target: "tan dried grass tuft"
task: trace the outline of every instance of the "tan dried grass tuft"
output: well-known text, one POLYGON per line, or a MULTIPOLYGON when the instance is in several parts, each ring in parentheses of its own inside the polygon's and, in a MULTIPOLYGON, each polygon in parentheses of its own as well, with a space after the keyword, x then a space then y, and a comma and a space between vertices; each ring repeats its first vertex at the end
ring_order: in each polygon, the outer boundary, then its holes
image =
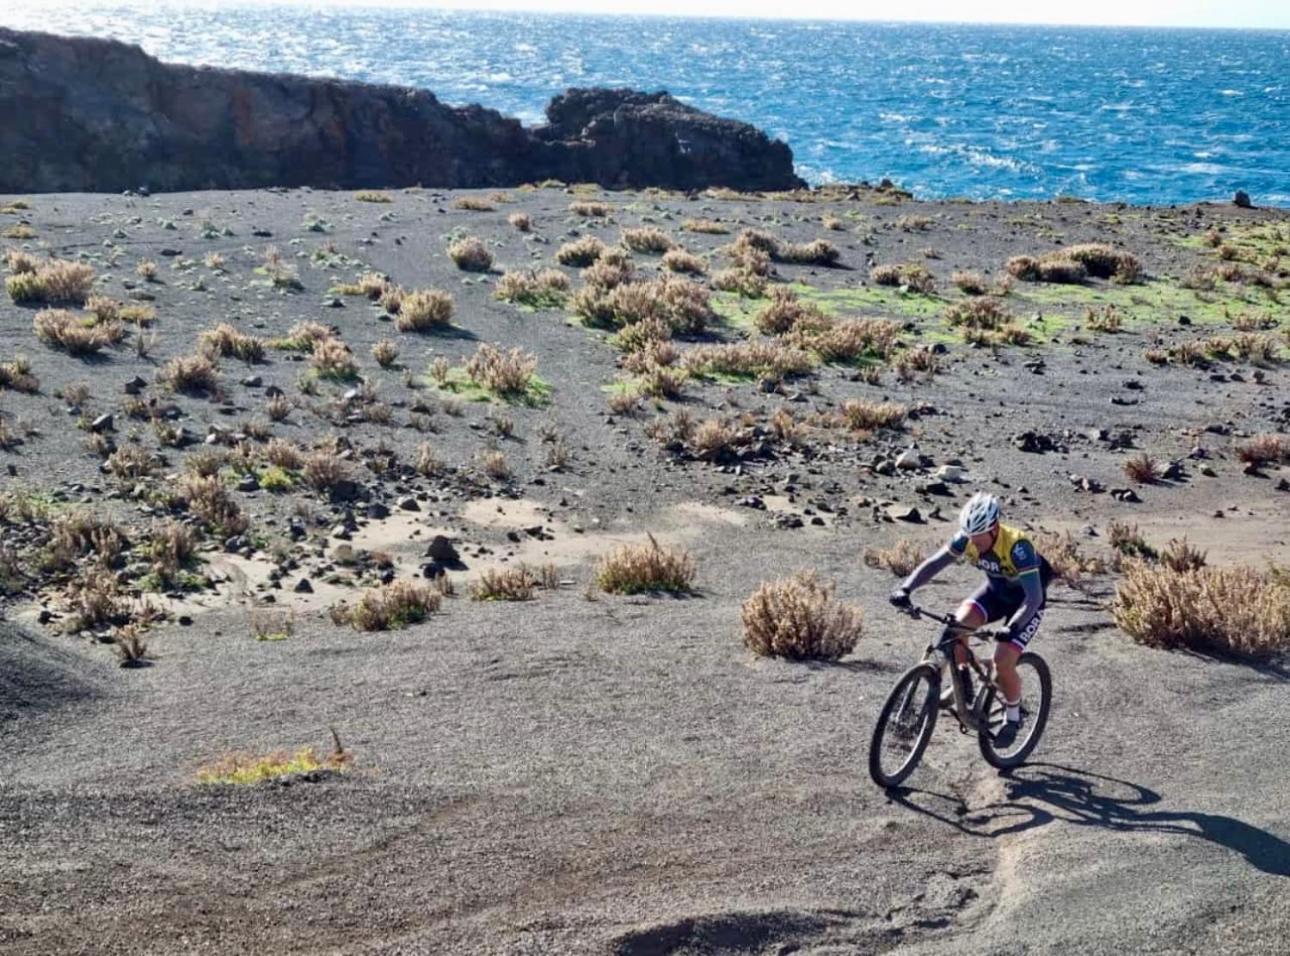
POLYGON ((33 328, 39 340, 72 356, 83 357, 97 354, 105 348, 117 344, 124 338, 125 330, 120 321, 96 322, 90 318, 62 309, 46 309, 36 314, 33 319, 33 328))
POLYGON ((596 566, 595 583, 599 589, 608 593, 631 594, 655 592, 688 593, 692 591, 696 570, 695 561, 685 549, 663 547, 650 533, 647 544, 624 544, 600 559, 596 566))
POLYGON ((440 608, 442 599, 439 593, 428 586, 404 581, 396 581, 387 585, 366 591, 348 612, 348 622, 357 631, 381 631, 402 629, 412 624, 420 622, 440 608))
POLYGON ((265 345, 263 340, 247 334, 228 323, 221 323, 213 329, 203 331, 199 337, 199 351, 208 358, 233 357, 248 363, 262 362, 265 352, 265 345))
POLYGON ((9 267, 13 274, 6 278, 6 290, 15 303, 82 304, 88 297, 94 281, 94 270, 88 264, 56 259, 39 260, 21 254, 9 256, 9 267))
POLYGON ((888 570, 894 575, 901 578, 907 577, 925 558, 924 550, 906 539, 901 539, 892 548, 880 549, 866 548, 862 558, 868 567, 888 570))
POLYGON ((1290 463, 1290 437, 1278 434, 1264 434, 1255 436, 1248 441, 1236 446, 1236 452, 1239 460, 1248 465, 1257 468, 1275 464, 1290 463))
POLYGON ((838 413, 840 424, 854 431, 869 432, 884 428, 896 428, 903 422, 907 414, 906 406, 888 402, 874 402, 866 400, 846 400, 838 413))
POLYGON ((584 236, 564 244, 556 251, 556 261, 562 265, 577 267, 586 267, 592 265, 601 255, 605 250, 605 244, 599 239, 593 236, 584 236))
POLYGON ((480 343, 476 352, 464 365, 465 374, 471 381, 500 396, 507 397, 519 397, 527 394, 531 389, 538 359, 533 354, 524 352, 517 347, 505 352, 490 343, 480 343))
POLYGON ((472 272, 487 272, 493 265, 493 255, 481 239, 474 237, 466 237, 451 244, 448 249, 448 255, 460 270, 472 272))
POLYGON ((621 237, 621 244, 634 252, 661 254, 673 249, 676 244, 675 240, 662 230, 655 227, 648 226, 624 230, 621 237))
POLYGON ((164 364, 158 374, 158 381, 174 391, 189 394, 213 395, 219 391, 219 374, 215 365, 205 355, 178 356, 164 364))
POLYGON ((187 504, 188 510, 199 518, 211 531, 225 538, 242 534, 249 526, 249 521, 216 474, 208 476, 188 475, 181 483, 179 489, 180 496, 187 504))
POLYGON ((442 290, 432 289, 419 290, 403 295, 397 314, 396 326, 400 332, 422 332, 444 329, 450 326, 454 310, 454 303, 450 294, 442 290))
POLYGON ((1153 484, 1159 480, 1162 472, 1157 461, 1144 451, 1126 460, 1123 466, 1124 473, 1131 481, 1141 484, 1153 484))
POLYGON ((1169 648, 1181 647, 1203 652, 1263 657, 1290 649, 1290 585, 1284 575, 1248 567, 1202 567, 1178 572, 1167 566, 1135 561, 1127 563, 1124 575, 1118 584, 1111 609, 1117 625, 1137 642, 1156 647, 1169 648))
POLYGON ((823 582, 815 572, 800 572, 789 578, 763 584, 740 606, 745 645, 759 656, 775 656, 795 660, 812 659, 837 660, 853 650, 862 633, 862 609, 836 601, 834 584, 823 582))

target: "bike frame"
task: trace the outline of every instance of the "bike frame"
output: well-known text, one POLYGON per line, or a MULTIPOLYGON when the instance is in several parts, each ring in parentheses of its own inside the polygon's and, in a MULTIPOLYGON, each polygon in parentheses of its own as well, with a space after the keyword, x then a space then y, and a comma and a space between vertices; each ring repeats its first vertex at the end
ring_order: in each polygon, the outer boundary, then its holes
MULTIPOLYGON (((950 684, 954 703, 953 711, 959 723, 961 732, 966 734, 970 731, 982 732, 985 723, 974 707, 975 701, 964 700, 961 682, 953 672, 958 667, 954 655, 954 647, 962 642, 962 636, 975 637, 983 643, 993 638, 994 631, 968 629, 950 615, 942 615, 911 604, 907 610, 911 617, 918 619, 925 616, 944 624, 954 632, 945 635, 939 640, 928 645, 922 661, 936 667, 943 682, 948 672, 951 676, 950 684)), ((994 683, 994 664, 992 659, 983 666, 969 643, 964 645, 968 665, 973 669, 984 686, 994 683)))

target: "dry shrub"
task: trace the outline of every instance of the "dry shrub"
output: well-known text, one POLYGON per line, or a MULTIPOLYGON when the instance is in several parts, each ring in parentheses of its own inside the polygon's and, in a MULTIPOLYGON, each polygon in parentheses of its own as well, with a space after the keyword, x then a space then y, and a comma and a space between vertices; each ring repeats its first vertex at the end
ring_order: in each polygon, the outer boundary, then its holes
POLYGON ((833 244, 823 239, 818 239, 805 243, 781 243, 771 254, 775 260, 788 263, 832 266, 840 260, 841 253, 833 244))
POLYGON ((557 269, 545 269, 540 271, 507 272, 498 280, 493 293, 495 298, 536 308, 550 308, 562 305, 570 284, 568 276, 557 269))
POLYGON ((686 371, 655 365, 647 369, 636 384, 636 393, 641 396, 663 399, 677 399, 683 394, 684 383, 689 379, 686 371))
POLYGON ((390 368, 398 358, 399 350, 397 343, 389 339, 382 339, 373 345, 370 350, 373 357, 381 368, 390 368))
POLYGON ((730 229, 718 221, 707 219, 685 219, 680 227, 684 231, 700 234, 728 234, 730 229))
POLYGON ((265 460, 273 466, 289 471, 298 471, 304 465, 304 455, 294 443, 287 439, 273 438, 267 444, 263 452, 265 460))
POLYGON ((121 446, 106 458, 104 464, 108 471, 115 477, 122 479, 135 479, 148 477, 154 472, 156 465, 152 455, 145 449, 137 445, 128 444, 121 446))
POLYGON ((540 578, 525 565, 507 569, 485 569, 471 587, 471 598, 477 601, 526 601, 532 599, 535 588, 541 584, 540 578))
POLYGON ((612 213, 613 207, 605 202, 582 200, 571 202, 568 208, 570 213, 587 218, 602 218, 607 217, 612 213))
POLYGON ((693 374, 751 376, 780 380, 789 376, 805 374, 815 366, 815 360, 808 352, 776 342, 758 342, 754 341, 703 345, 689 349, 682 356, 682 367, 693 374))
POLYGON ((1159 556, 1157 550, 1146 542, 1136 525, 1112 521, 1108 527, 1107 532, 1108 543, 1116 554, 1117 566, 1120 558, 1136 558, 1153 560, 1159 556))
POLYGON ((180 496, 187 504, 188 510, 195 515, 213 532, 223 537, 241 535, 249 527, 249 521, 217 476, 190 475, 180 483, 180 496))
POLYGON ((115 567, 129 543, 125 535, 110 519, 86 510, 77 509, 56 516, 50 527, 44 553, 40 562, 43 569, 53 571, 69 569, 79 558, 93 554, 98 564, 105 568, 115 567))
POLYGON ((481 239, 474 237, 466 237, 451 244, 448 249, 448 254, 459 269, 471 272, 487 272, 493 265, 493 255, 481 239))
POLYGON ((18 355, 10 362, 0 364, 0 391, 8 389, 25 393, 34 393, 38 391, 40 386, 39 380, 31 372, 31 364, 29 359, 24 356, 18 355))
POLYGON ((1248 567, 1202 567, 1178 572, 1167 566, 1134 561, 1127 564, 1124 575, 1117 587, 1111 610, 1118 626, 1138 642, 1157 647, 1183 647, 1204 652, 1231 653, 1259 658, 1290 649, 1290 586, 1283 575, 1248 567))
POLYGON ((1018 255, 1008 259, 1005 265, 1006 271, 1014 278, 1026 281, 1037 281, 1039 277, 1039 260, 1033 256, 1025 255, 1018 255))
POLYGON ((1087 277, 1087 270, 1082 263, 1070 258, 1062 253, 1048 253, 1039 259, 1037 267, 1037 279, 1042 282, 1065 284, 1075 284, 1082 283, 1087 277))
POLYGON ((901 326, 894 320, 863 318, 827 322, 823 324, 800 320, 785 339, 790 345, 814 352, 825 363, 853 362, 863 358, 888 358, 894 352, 901 326))
POLYGON ((1277 434, 1266 434, 1256 436, 1236 447, 1236 452, 1240 461, 1255 468, 1290 462, 1290 437, 1277 434))
POLYGON ((361 275, 355 283, 343 284, 336 287, 335 292, 342 295, 362 295, 374 301, 379 300, 391 286, 388 277, 380 273, 370 271, 361 275))
POLYGON ((604 293, 596 294, 594 303, 575 295, 574 308, 590 325, 609 325, 616 328, 652 319, 664 321, 675 333, 688 335, 702 332, 714 318, 707 289, 697 283, 676 275, 668 274, 649 280, 622 284, 604 293))
POLYGON ((438 477, 445 473, 446 467, 435 452, 432 446, 427 443, 423 443, 418 446, 416 460, 414 467, 418 474, 427 477, 438 477))
POLYGON ((906 539, 901 539, 893 547, 885 549, 876 549, 866 548, 863 555, 863 560, 868 567, 879 569, 884 568, 896 576, 902 578, 906 577, 923 561, 925 556, 922 549, 906 539))
POLYGON ((328 492, 350 479, 350 471, 347 463, 328 450, 320 450, 305 456, 299 467, 301 478, 312 489, 319 492, 328 492))
POLYGON ((651 338, 640 343, 625 355, 622 361, 622 366, 625 370, 634 374, 644 374, 654 367, 675 365, 681 359, 681 352, 671 340, 664 338, 651 338))
POLYGON ((1126 460, 1123 466, 1124 473, 1131 481, 1141 484, 1150 484, 1160 480, 1161 470, 1157 461, 1144 451, 1126 460))
POLYGON ((1136 257, 1129 253, 1115 250, 1111 246, 1099 243, 1085 243, 1069 247, 1061 254, 1066 258, 1082 264, 1088 275, 1099 278, 1114 279, 1122 284, 1126 284, 1138 281, 1141 276, 1141 266, 1136 257))
POLYGON ((158 381, 174 391, 194 395, 204 394, 208 395, 217 393, 219 389, 219 371, 206 355, 177 356, 167 362, 158 373, 158 381))
POLYGON ((513 475, 512 470, 503 453, 497 450, 492 450, 484 453, 481 458, 480 466, 486 476, 496 481, 502 482, 509 481, 513 475))
POLYGON ((676 245, 675 241, 665 232, 655 227, 646 227, 623 230, 621 238, 622 245, 635 252, 660 254, 669 251, 676 245))
POLYGON ((474 355, 464 365, 465 374, 474 383, 500 396, 507 397, 518 397, 527 394, 532 386, 538 360, 533 354, 524 352, 517 347, 505 352, 490 343, 481 343, 474 355))
POLYGON ((765 335, 781 335, 791 331, 802 319, 807 319, 818 325, 827 325, 830 321, 819 308, 812 304, 801 302, 798 297, 792 290, 785 287, 778 287, 772 291, 770 301, 755 315, 754 322, 757 329, 765 335))
POLYGON ((937 355, 927 347, 919 347, 900 352, 891 358, 891 366, 896 372, 901 381, 908 381, 920 374, 930 377, 939 370, 939 360, 937 355))
POLYGON ((24 256, 10 256, 9 265, 14 274, 6 278, 6 290, 15 303, 83 304, 89 295, 94 279, 94 269, 87 264, 55 259, 36 261, 24 256))
POLYGON ((1107 305, 1098 309, 1088 308, 1085 313, 1084 322, 1085 326, 1091 330, 1100 332, 1113 334, 1121 331, 1123 327, 1123 318, 1114 305, 1107 305))
POLYGON ((1184 539, 1171 539, 1159 555, 1159 560, 1161 565, 1175 572, 1180 573, 1201 569, 1207 565, 1207 557, 1206 553, 1192 546, 1184 539))
POLYGON ((1280 361, 1281 346, 1274 337, 1262 333, 1242 332, 1232 338, 1227 351, 1241 360, 1257 364, 1272 364, 1280 361))
POLYGON ((117 344, 124 337, 125 331, 120 322, 93 323, 93 320, 63 309, 47 309, 37 313, 33 320, 34 331, 41 341, 70 355, 83 357, 96 354, 106 347, 117 344))
POLYGON ((721 291, 731 292, 746 298, 760 298, 764 296, 769 284, 765 277, 749 269, 743 268, 722 269, 713 274, 711 281, 713 287, 721 291))
POLYGON ((727 456, 733 451, 738 435, 733 427, 718 419, 706 419, 697 425, 690 439, 690 447, 695 454, 704 460, 717 461, 727 456))
POLYGON ((379 204, 390 204, 394 200, 386 193, 374 190, 364 190, 356 193, 354 197, 356 201, 379 204))
POLYGON ((358 374, 358 366, 348 345, 336 338, 329 338, 315 344, 309 363, 319 377, 339 381, 347 381, 356 378, 358 374))
POLYGON ((462 210, 486 212, 495 210, 495 206, 486 200, 470 196, 463 196, 456 199, 453 204, 454 208, 462 210))
POLYGON ((956 271, 952 274, 951 281, 956 287, 968 295, 983 295, 987 289, 987 283, 985 279, 979 272, 971 271, 956 271))
POLYGON ((556 257, 557 262, 563 265, 577 267, 586 267, 592 265, 601 255, 605 250, 605 244, 599 239, 593 236, 584 236, 564 244, 557 250, 556 257))
POLYGON ((953 304, 944 311, 944 319, 952 327, 963 327, 980 330, 999 330, 1012 319, 1011 313, 996 299, 983 297, 953 304))
POLYGON ((511 213, 508 217, 508 223, 518 231, 524 233, 530 232, 532 228, 532 219, 528 213, 518 211, 511 213))
POLYGON ((136 275, 148 282, 156 281, 158 271, 158 267, 156 261, 144 259, 138 262, 135 269, 136 275))
POLYGON ((870 280, 878 285, 898 287, 910 292, 929 295, 935 292, 935 284, 933 276, 923 265, 916 263, 875 265, 870 271, 870 280))
POLYGON ((694 275, 703 275, 706 271, 706 265, 701 258, 678 247, 670 249, 664 254, 661 260, 661 266, 673 272, 694 275))
POLYGON ((199 337, 199 351, 208 358, 234 357, 248 363, 263 361, 265 349, 264 342, 260 339, 242 332, 230 324, 222 323, 213 329, 202 332, 199 337))
POLYGON ((888 402, 874 402, 866 400, 846 400, 839 413, 840 424, 854 431, 869 432, 884 428, 896 428, 903 422, 907 412, 905 406, 888 402))
POLYGON ((741 606, 745 645, 759 656, 777 656, 794 660, 813 659, 837 660, 853 650, 862 633, 862 611, 860 607, 839 602, 834 598, 835 584, 822 581, 814 572, 800 572, 789 578, 762 584, 741 606))
POLYGON ((408 292, 401 286, 389 285, 382 292, 377 300, 380 307, 391 315, 396 315, 401 311, 403 301, 408 292))
POLYGON ((633 280, 635 276, 634 266, 630 259, 611 257, 608 252, 591 265, 583 270, 581 274, 587 288, 581 291, 590 297, 586 302, 596 302, 599 309, 598 300, 602 299, 605 293, 633 280))
POLYGON ((84 570, 69 583, 65 595, 69 616, 62 627, 69 633, 112 625, 122 625, 128 623, 129 611, 127 600, 121 592, 115 575, 105 568, 93 567, 84 570))
POLYGON ((449 293, 434 288, 414 291, 403 296, 395 325, 399 331, 407 331, 420 332, 446 328, 450 325, 454 309, 453 299, 449 293))
POLYGON ((305 352, 312 352, 317 343, 333 338, 335 334, 330 327, 314 321, 305 320, 294 324, 285 338, 272 343, 275 348, 305 352))
POLYGON ((147 553, 152 562, 152 572, 165 589, 176 587, 182 571, 195 561, 198 538, 192 528, 177 521, 169 520, 152 530, 147 547, 147 553))
POLYGON ((1069 532, 1058 534, 1041 534, 1035 536, 1035 547, 1049 563, 1055 578, 1074 588, 1082 588, 1085 575, 1099 575, 1105 573, 1106 569, 1105 563, 1099 558, 1084 553, 1080 548, 1078 540, 1069 532))
POLYGON ((42 262, 38 257, 19 249, 9 248, 5 250, 5 267, 13 274, 28 274, 35 273, 39 268, 42 262))
POLYGON ((404 581, 396 581, 384 586, 366 591, 347 613, 348 622, 357 631, 380 631, 400 629, 424 620, 429 614, 439 610, 441 603, 441 595, 428 586, 404 581))
POLYGON ((662 547, 652 534, 648 534, 648 543, 622 545, 599 560, 595 572, 595 582, 598 588, 608 593, 631 594, 655 592, 688 593, 692 591, 696 568, 693 558, 685 549, 662 547))

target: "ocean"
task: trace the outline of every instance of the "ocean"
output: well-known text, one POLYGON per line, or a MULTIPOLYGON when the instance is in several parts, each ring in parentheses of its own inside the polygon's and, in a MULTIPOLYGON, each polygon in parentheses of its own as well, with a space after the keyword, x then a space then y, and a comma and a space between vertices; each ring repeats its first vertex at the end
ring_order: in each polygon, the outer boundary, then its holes
POLYGON ((203 6, 40 2, 3 5, 0 25, 116 38, 136 44, 165 60, 403 84, 425 88, 452 105, 476 102, 537 123, 549 98, 571 86, 623 86, 668 92, 697 107, 752 123, 791 145, 799 175, 813 183, 890 178, 924 198, 1035 199, 1070 196, 1100 201, 1165 204, 1229 198, 1244 188, 1258 204, 1290 206, 1290 32, 987 26, 478 13, 406 9, 203 6))

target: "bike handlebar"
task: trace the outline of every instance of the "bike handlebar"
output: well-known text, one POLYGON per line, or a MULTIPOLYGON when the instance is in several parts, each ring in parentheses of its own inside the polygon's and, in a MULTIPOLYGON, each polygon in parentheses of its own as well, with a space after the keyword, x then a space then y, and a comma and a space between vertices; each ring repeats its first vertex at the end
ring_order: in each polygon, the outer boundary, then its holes
MULTIPOLYGON (((898 609, 916 620, 924 616, 950 627, 959 627, 959 622, 951 615, 938 613, 911 603, 898 609)), ((984 641, 997 638, 1004 631, 981 629, 969 630, 970 635, 984 641)))

